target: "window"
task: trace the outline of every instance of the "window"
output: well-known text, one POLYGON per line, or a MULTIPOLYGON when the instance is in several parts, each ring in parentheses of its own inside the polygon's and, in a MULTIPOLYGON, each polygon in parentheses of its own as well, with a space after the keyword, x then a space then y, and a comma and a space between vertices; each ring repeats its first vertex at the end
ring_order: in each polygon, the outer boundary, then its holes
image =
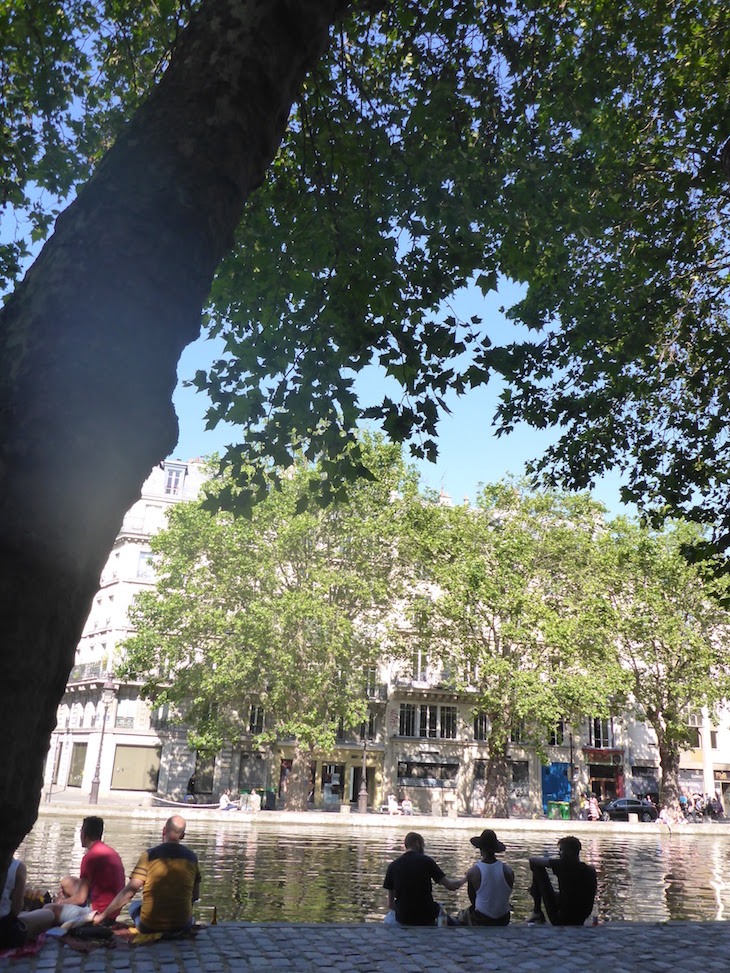
POLYGON ((115 727, 131 729, 135 726, 138 706, 139 696, 137 689, 129 687, 120 687, 115 720, 115 727))
POLYGON ((700 732, 699 727, 695 726, 688 726, 688 741, 691 748, 696 749, 700 749, 701 745, 700 732))
POLYGON ((510 742, 517 744, 523 744, 526 740, 526 732, 524 720, 520 720, 510 728, 510 742))
POLYGON ((366 666, 364 669, 364 674, 365 694, 367 698, 376 698, 378 691, 377 679, 378 673, 376 666, 366 666))
POLYGON ((260 734, 263 732, 264 724, 264 710, 262 706, 254 704, 250 706, 249 723, 249 733, 254 734, 260 734))
POLYGON ((710 730, 710 743, 711 749, 715 750, 718 749, 718 737, 717 730, 710 730))
POLYGON ((81 787, 82 784, 87 751, 87 743, 75 743, 73 745, 67 783, 68 787, 81 787))
POLYGON ((399 735, 409 737, 415 736, 416 718, 416 705, 408 703, 401 703, 400 708, 399 735))
POLYGON ((165 471, 166 476, 165 481, 165 495, 178 496, 181 495, 184 478, 185 466, 172 466, 165 464, 165 471))
POLYGON ((263 789, 266 785, 267 779, 267 767, 261 753, 243 751, 240 756, 239 775, 239 789, 241 793, 248 793, 253 788, 263 789))
POLYGON ((554 746, 562 746, 564 743, 566 735, 565 721, 562 719, 558 721, 555 727, 551 732, 549 736, 549 745, 554 746))
POLYGON ((453 706, 441 706, 434 704, 421 704, 401 703, 400 710, 399 732, 400 736, 417 736, 428 739, 455 739, 457 731, 457 708, 453 706))
POLYGON ((370 741, 375 740, 375 720, 373 712, 369 712, 367 721, 362 723, 360 727, 360 740, 366 739, 370 741))
POLYGON ((413 786, 436 786, 439 782, 450 781, 456 781, 459 767, 458 761, 452 762, 424 762, 415 761, 398 762, 398 774, 399 784, 405 784, 413 786))
POLYGON ((457 710, 455 706, 441 706, 440 737, 443 739, 456 739, 457 733, 457 710))
POLYGON ((420 705, 420 728, 419 735, 423 737, 437 738, 438 716, 438 707, 435 705, 420 705))
POLYGON ((140 551, 138 556, 137 577, 144 580, 152 580, 154 576, 153 556, 151 551, 140 551))
POLYGON ((612 719, 607 719, 594 718, 589 721, 590 746, 598 749, 613 748, 613 738, 612 719))
POLYGON ((427 681, 428 665, 428 658, 426 649, 421 647, 414 648, 412 659, 412 678, 416 681, 422 682, 427 681))
POLYGON ((488 739, 488 719, 486 714, 482 713, 478 713, 474 719, 474 738, 476 741, 483 742, 488 739))
POLYGON ((196 756, 195 774, 196 776, 196 793, 212 793, 215 765, 215 755, 198 752, 196 756))
POLYGON ((61 743, 57 739, 56 746, 56 750, 53 769, 52 784, 57 786, 59 779, 59 773, 63 749, 61 743))

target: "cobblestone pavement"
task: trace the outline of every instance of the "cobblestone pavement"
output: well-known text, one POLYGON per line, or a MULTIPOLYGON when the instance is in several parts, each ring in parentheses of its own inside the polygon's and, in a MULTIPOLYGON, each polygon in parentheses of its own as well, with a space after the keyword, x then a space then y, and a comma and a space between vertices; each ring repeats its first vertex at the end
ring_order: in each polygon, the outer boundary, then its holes
POLYGON ((238 973, 242 971, 295 971, 303 973, 456 973, 536 971, 543 973, 581 973, 601 966, 613 973, 661 973, 672 970, 707 973, 730 970, 730 922, 685 922, 657 923, 622 922, 582 928, 556 928, 518 924, 505 928, 482 929, 460 928, 399 929, 378 924, 262 924, 226 923, 204 930, 193 940, 160 942, 138 947, 119 946, 83 954, 50 939, 34 957, 0 960, 0 968, 17 973, 173 973, 238 973))

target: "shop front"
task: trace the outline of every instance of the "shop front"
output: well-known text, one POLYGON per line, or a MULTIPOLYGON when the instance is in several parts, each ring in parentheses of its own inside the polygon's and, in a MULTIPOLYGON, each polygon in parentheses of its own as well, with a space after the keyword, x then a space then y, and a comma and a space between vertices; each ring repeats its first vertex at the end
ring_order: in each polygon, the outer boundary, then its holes
POLYGON ((631 796, 638 799, 644 799, 650 797, 658 804, 659 796, 659 786, 661 773, 660 768, 649 765, 634 765, 632 768, 632 788, 633 792, 631 796))
POLYGON ((583 748, 583 753, 588 772, 590 792, 596 795, 599 801, 611 800, 625 796, 624 755, 622 750, 605 748, 583 748))
POLYGON ((721 769, 715 766, 714 771, 715 792, 720 796, 723 806, 724 814, 727 816, 730 811, 730 766, 726 766, 721 769))
MULTIPOLYGON (((327 757, 314 759, 311 763, 309 769, 308 804, 321 810, 339 810, 341 806, 349 807, 357 803, 362 776, 363 751, 361 747, 339 749, 327 757)), ((368 749, 365 754, 368 807, 377 808, 382 801, 382 747, 375 750, 368 749)), ((287 755, 281 759, 280 772, 279 797, 285 802, 293 760, 287 755)))

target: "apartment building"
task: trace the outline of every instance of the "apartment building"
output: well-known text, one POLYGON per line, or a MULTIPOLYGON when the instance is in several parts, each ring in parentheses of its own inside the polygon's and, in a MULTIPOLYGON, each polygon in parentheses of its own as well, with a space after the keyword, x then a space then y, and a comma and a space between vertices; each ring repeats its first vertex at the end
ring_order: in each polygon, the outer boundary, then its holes
POLYGON ((60 791, 103 797, 110 795, 134 800, 157 789, 162 768, 163 741, 158 733, 158 716, 140 696, 138 685, 121 685, 112 675, 114 667, 120 660, 120 645, 130 632, 128 612, 135 594, 155 584, 149 538, 164 526, 166 511, 174 504, 197 497, 205 477, 201 461, 184 462, 168 460, 156 467, 144 483, 139 500, 128 510, 100 578, 99 586, 76 651, 75 664, 57 712, 57 726, 51 738, 44 779, 44 793, 47 801, 60 791))

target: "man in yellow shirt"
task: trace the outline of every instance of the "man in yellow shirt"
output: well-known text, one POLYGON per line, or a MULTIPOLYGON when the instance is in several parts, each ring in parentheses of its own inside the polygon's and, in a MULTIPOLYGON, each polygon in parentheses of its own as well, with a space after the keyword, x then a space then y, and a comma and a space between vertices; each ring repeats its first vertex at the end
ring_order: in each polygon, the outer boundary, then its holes
POLYGON ((180 931, 192 927, 192 904, 199 898, 200 878, 197 855, 181 843, 185 833, 186 821, 177 815, 168 819, 162 831, 162 844, 143 852, 133 870, 127 884, 104 911, 94 915, 93 922, 100 922, 108 915, 115 914, 141 890, 142 902, 133 904, 130 908, 130 914, 140 932, 147 933, 180 931))

